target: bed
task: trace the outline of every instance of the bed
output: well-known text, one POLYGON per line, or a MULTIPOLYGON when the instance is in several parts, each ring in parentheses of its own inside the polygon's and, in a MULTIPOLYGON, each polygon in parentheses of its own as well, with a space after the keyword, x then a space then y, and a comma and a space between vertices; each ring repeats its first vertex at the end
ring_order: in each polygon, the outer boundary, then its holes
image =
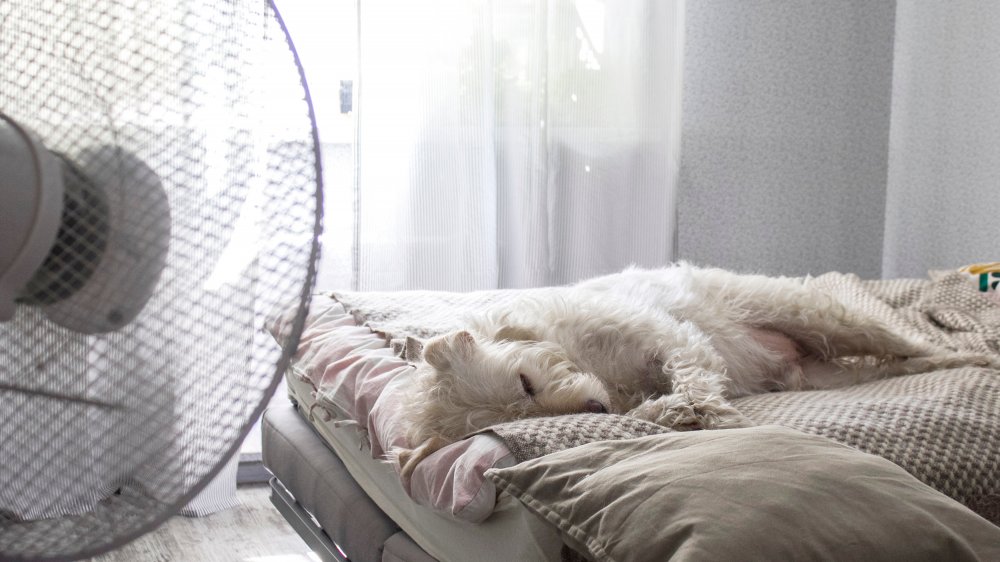
MULTIPOLYGON (((273 503, 324 559, 405 561, 750 559, 999 560, 1000 549, 1000 372, 985 368, 953 369, 883 380, 837 390, 771 393, 739 399, 735 405, 759 426, 722 431, 674 432, 625 416, 586 414, 527 420, 496 426, 434 452, 405 480, 384 454, 403 441, 399 412, 400 393, 414 367, 406 353, 414 342, 461 327, 463 317, 531 291, 557 291, 561 288, 469 292, 326 293, 314 295, 301 342, 286 376, 289 404, 270 408, 264 418, 264 463, 272 473, 273 503)), ((955 350, 1000 354, 1000 298, 981 291, 961 272, 931 272, 928 279, 865 281, 851 275, 832 273, 807 280, 837 295, 845 304, 955 350)), ((289 326, 280 311, 268 322, 268 330, 282 343, 289 326)))

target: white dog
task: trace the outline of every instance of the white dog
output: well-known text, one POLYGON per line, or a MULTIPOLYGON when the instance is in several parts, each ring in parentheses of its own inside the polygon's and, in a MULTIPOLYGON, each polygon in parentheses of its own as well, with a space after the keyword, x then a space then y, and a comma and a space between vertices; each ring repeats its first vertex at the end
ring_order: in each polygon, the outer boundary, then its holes
POLYGON ((751 425, 726 399, 763 392, 837 387, 870 379, 968 365, 989 365, 996 361, 987 357, 953 354, 893 332, 879 322, 851 311, 831 296, 798 279, 735 274, 721 269, 702 269, 682 263, 665 269, 648 270, 634 269, 542 293, 469 320, 470 328, 427 341, 405 405, 409 441, 415 448, 396 451, 404 476, 430 453, 471 433, 495 424, 530 417, 587 412, 622 413, 678 430, 731 428, 751 425))

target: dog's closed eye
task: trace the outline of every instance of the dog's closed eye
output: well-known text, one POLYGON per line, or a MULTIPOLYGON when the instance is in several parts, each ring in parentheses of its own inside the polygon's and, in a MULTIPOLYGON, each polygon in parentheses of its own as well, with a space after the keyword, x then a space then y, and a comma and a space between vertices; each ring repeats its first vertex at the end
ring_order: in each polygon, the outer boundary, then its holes
POLYGON ((535 396, 535 390, 532 384, 525 374, 521 373, 519 376, 522 387, 525 393, 529 396, 535 396))

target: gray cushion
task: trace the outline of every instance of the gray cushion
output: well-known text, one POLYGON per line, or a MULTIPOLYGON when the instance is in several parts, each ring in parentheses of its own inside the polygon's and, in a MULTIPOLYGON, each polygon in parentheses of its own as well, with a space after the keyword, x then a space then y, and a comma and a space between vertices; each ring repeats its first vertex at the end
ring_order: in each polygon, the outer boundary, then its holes
POLYGON ((383 543, 399 531, 399 527, 377 507, 350 475, 344 465, 291 405, 269 407, 263 416, 263 464, 277 477, 305 509, 311 513, 335 543, 339 545, 353 562, 378 562, 382 560, 383 543))

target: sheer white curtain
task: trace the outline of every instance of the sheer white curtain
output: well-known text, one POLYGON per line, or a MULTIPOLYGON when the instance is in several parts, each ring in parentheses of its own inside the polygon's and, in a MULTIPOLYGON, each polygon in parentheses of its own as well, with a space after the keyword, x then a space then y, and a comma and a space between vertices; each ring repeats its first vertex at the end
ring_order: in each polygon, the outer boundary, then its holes
POLYGON ((683 2, 656 0, 495 1, 483 0, 365 0, 358 5, 357 139, 351 212, 338 208, 331 216, 351 223, 328 224, 339 236, 326 238, 326 279, 357 290, 439 289, 461 290, 558 284, 619 269, 629 264, 660 265, 672 258, 679 145, 681 54, 683 42, 683 2))

